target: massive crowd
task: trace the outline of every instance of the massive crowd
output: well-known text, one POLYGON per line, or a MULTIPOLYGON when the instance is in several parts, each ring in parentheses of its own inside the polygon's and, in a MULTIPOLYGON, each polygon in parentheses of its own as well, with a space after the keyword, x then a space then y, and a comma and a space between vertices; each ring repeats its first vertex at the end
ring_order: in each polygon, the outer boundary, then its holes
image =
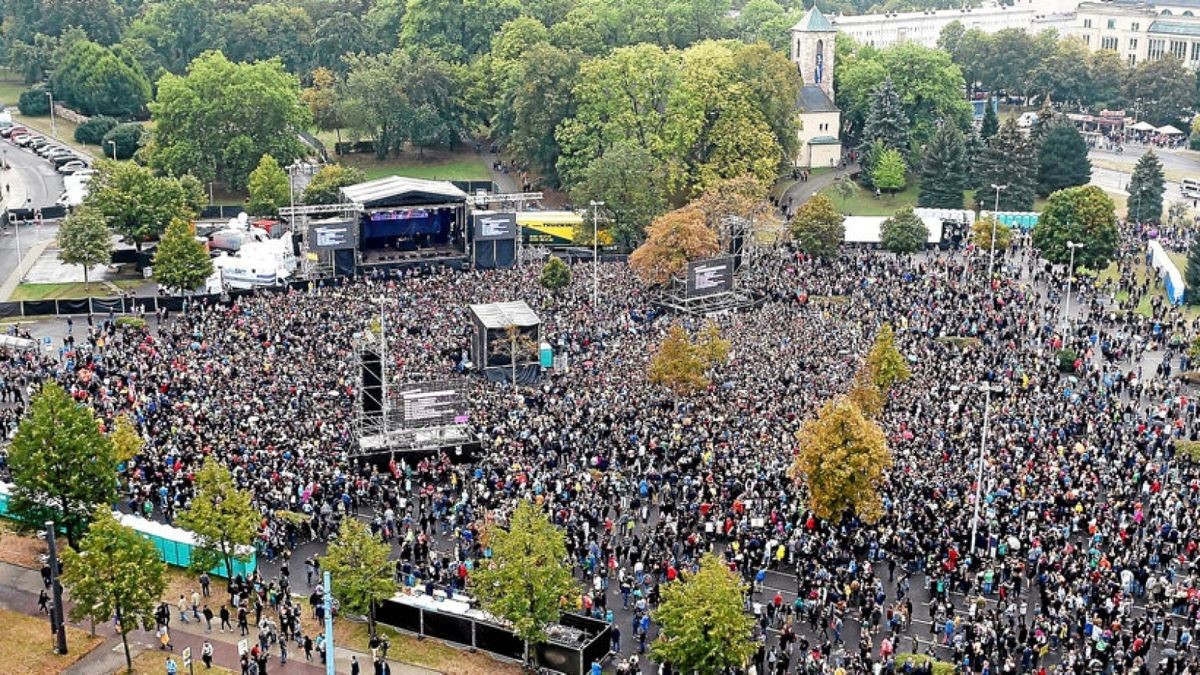
MULTIPOLYGON (((485 522, 502 521, 516 499, 536 499, 563 529, 582 591, 576 609, 618 622, 613 642, 623 671, 655 669, 643 651, 658 631, 649 617, 662 588, 709 549, 718 551, 754 588, 747 607, 764 642, 755 660, 756 672, 920 672, 897 653, 929 654, 971 673, 1196 673, 1200 667, 1190 648, 1200 615, 1200 588, 1193 577, 1200 554, 1200 469, 1177 443, 1200 438, 1195 401, 1177 375, 1189 369, 1186 346, 1198 327, 1163 303, 1146 316, 1134 310, 1140 297, 1156 292, 1136 277, 1075 282, 1070 320, 1063 314, 1064 274, 1018 243, 1001 255, 991 280, 984 251, 933 252, 911 258, 848 249, 835 261, 818 261, 784 249, 758 256, 740 283, 765 299, 756 309, 713 317, 733 349, 705 392, 681 399, 646 381, 646 362, 675 317, 655 311, 655 298, 618 263, 600 265, 600 305, 590 306, 591 265, 577 265, 571 286, 554 294, 537 285, 537 269, 418 275, 328 285, 282 296, 265 293, 154 318, 146 330, 121 329, 99 316, 77 327, 55 354, 4 352, 0 369, 0 435, 13 433, 24 401, 46 377, 59 380, 106 419, 128 411, 150 443, 122 476, 127 508, 170 521, 189 502, 192 475, 206 455, 221 458, 263 512, 260 547, 265 559, 283 559, 310 540, 326 538, 347 514, 356 513, 397 546, 397 577, 402 583, 464 586, 484 549, 478 533, 485 522), (822 522, 807 510, 803 488, 787 479, 798 428, 825 400, 843 393, 883 322, 891 322, 914 376, 894 391, 881 418, 895 462, 884 488, 885 516, 876 524, 822 522), (353 334, 366 330, 379 310, 387 313, 392 371, 399 382, 425 374, 467 378, 471 424, 485 445, 480 461, 458 465, 445 457, 398 462, 382 471, 354 456, 353 334), (489 382, 470 373, 468 303, 524 299, 542 316, 544 336, 570 364, 529 388, 489 382), (979 539, 970 541, 980 457, 984 463, 979 539)), ((1125 263, 1140 266, 1143 233, 1126 229, 1125 263)), ((291 583, 285 578, 261 584, 260 600, 291 583)), ((681 319, 693 331, 703 321, 681 319)))

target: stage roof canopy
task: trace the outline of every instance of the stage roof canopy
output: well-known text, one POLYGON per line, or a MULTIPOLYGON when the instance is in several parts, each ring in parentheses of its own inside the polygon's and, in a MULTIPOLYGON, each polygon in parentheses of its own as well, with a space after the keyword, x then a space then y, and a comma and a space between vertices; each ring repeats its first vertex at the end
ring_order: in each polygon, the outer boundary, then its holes
POLYGON ((540 320, 530 307, 523 301, 513 301, 509 302, 470 305, 470 309, 480 324, 489 329, 502 329, 512 325, 523 327, 540 325, 540 320))
POLYGON ((354 204, 361 204, 363 208, 377 208, 419 206, 450 203, 465 203, 467 197, 466 193, 448 181, 436 181, 396 176, 389 176, 341 188, 342 201, 354 204))

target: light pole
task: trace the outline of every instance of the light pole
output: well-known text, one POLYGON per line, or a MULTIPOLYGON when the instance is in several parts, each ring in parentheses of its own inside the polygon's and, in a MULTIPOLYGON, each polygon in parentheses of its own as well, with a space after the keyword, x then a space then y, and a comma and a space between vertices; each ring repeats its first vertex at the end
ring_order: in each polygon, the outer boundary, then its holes
POLYGON ((1064 337, 1069 324, 1070 320, 1072 285, 1074 270, 1074 262, 1075 250, 1082 248, 1085 244, 1067 241, 1066 245, 1070 251, 1068 272, 1067 287, 1066 307, 1063 318, 1064 332, 1064 337))
POLYGON ((117 149, 115 140, 109 140, 105 143, 110 146, 112 151, 112 157, 113 161, 117 161, 117 149))
POLYGON ((598 306, 598 268, 599 264, 598 255, 598 207, 604 205, 604 201, 589 201, 593 211, 593 284, 592 303, 594 311, 598 306))
POLYGON ((990 286, 993 274, 995 250, 995 242, 998 219, 998 209, 1000 192, 1007 189, 1008 185, 994 184, 990 186, 996 191, 996 195, 992 215, 992 221, 990 245, 989 260, 988 276, 987 278, 990 286))
POLYGON ((54 104, 52 92, 46 92, 49 99, 49 107, 51 126, 51 133, 52 137, 57 138, 56 126, 54 108, 54 104))
POLYGON ((55 634, 56 641, 55 652, 59 654, 68 654, 67 647, 64 614, 62 602, 62 587, 58 578, 58 569, 59 563, 56 548, 56 539, 57 530, 54 521, 48 521, 44 522, 45 529, 45 539, 48 550, 48 561, 50 569, 51 599, 53 606, 49 613, 52 630, 55 634))
POLYGON ((999 393, 1004 390, 998 386, 985 383, 978 387, 985 395, 985 405, 982 436, 977 464, 977 468, 974 511, 973 511, 970 545, 970 551, 973 555, 976 548, 978 524, 980 516, 982 491, 983 468, 986 452, 989 431, 990 415, 990 399, 993 392, 999 393))

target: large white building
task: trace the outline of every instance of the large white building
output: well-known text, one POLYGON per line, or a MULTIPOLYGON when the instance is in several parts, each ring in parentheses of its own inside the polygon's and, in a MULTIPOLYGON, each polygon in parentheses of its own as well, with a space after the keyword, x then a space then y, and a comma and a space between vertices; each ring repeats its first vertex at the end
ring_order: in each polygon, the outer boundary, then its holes
POLYGON ((1174 55, 1187 66, 1193 68, 1200 66, 1200 0, 1171 0, 1164 2, 1142 2, 1131 0, 1115 0, 1107 2, 1084 2, 1079 5, 1068 33, 1080 37, 1092 51, 1114 50, 1130 65, 1161 59, 1166 54, 1174 55))
POLYGON ((1051 28, 1063 31, 1072 25, 1072 17, 1079 0, 1016 0, 1012 6, 995 3, 989 3, 982 7, 957 9, 851 15, 830 17, 830 21, 837 30, 864 44, 885 47, 908 41, 928 47, 934 47, 943 29, 952 22, 958 21, 967 29, 977 28, 990 33, 1010 28, 1023 29, 1035 33, 1051 28))

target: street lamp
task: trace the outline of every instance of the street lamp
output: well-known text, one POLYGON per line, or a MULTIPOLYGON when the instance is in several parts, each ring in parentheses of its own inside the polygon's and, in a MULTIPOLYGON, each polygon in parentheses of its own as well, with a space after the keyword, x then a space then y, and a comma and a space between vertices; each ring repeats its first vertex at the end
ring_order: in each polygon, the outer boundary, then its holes
POLYGON ((1065 336, 1067 326, 1070 320, 1072 285, 1074 270, 1074 264, 1075 250, 1085 247, 1083 243, 1078 243, 1067 240, 1066 245, 1070 252, 1067 285, 1066 309, 1063 317, 1064 331, 1065 336))
POLYGON ((991 284, 993 273, 995 249, 995 242, 998 217, 998 209, 1000 192, 1007 189, 1008 185, 994 184, 990 186, 996 191, 996 195, 992 215, 992 222, 990 246, 988 276, 988 283, 991 284))
POLYGON ((602 201, 593 200, 589 202, 593 212, 593 286, 592 301, 593 309, 598 308, 598 268, 599 264, 598 255, 598 213, 597 208, 606 204, 602 201))
POLYGON ((49 99, 49 107, 51 126, 51 133, 52 137, 57 138, 56 126, 54 110, 54 104, 52 92, 47 91, 46 94, 49 99))
POLYGON ((1002 393, 1004 388, 993 384, 984 383, 978 386, 978 390, 984 392, 985 398, 985 405, 982 436, 977 463, 976 485, 970 544, 970 553, 974 553, 976 546, 978 525, 980 516, 982 492, 983 469, 988 439, 990 419, 990 402, 992 393, 1002 393))
POLYGON ((112 152, 112 159, 117 162, 117 149, 115 140, 110 140, 105 141, 107 145, 111 146, 112 152))

